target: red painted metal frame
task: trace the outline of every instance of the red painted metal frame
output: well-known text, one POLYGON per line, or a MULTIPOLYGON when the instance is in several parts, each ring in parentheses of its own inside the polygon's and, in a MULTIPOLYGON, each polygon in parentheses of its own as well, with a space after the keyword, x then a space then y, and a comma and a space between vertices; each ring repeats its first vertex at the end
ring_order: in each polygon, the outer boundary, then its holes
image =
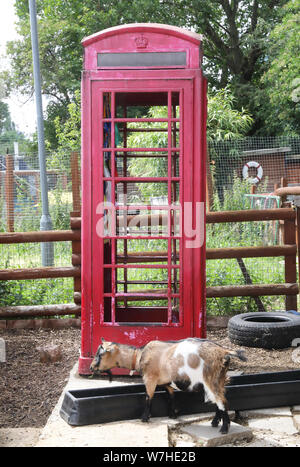
POLYGON ((196 248, 186 248, 186 242, 190 240, 181 224, 181 235, 172 235, 173 212, 180 210, 182 224, 185 218, 185 203, 192 203, 192 227, 196 228, 197 203, 205 204, 206 114, 206 83, 199 65, 201 57, 200 40, 198 35, 173 27, 149 24, 145 25, 130 25, 109 29, 84 40, 85 54, 85 68, 82 81, 82 340, 79 374, 90 374, 89 365, 102 337, 106 339, 139 346, 153 339, 178 339, 191 336, 205 337, 205 242, 196 248), (99 221, 103 216, 98 207, 104 200, 103 181, 111 183, 112 204, 119 213, 133 209, 152 210, 165 210, 168 218, 168 231, 162 235, 118 235, 115 231, 107 238, 111 243, 111 262, 104 262, 104 239, 99 237, 99 221), (143 322, 145 312, 139 317, 135 306, 129 306, 131 316, 136 318, 136 322, 117 321, 116 299, 142 298, 143 294, 128 291, 118 292, 116 288, 118 270, 128 271, 133 268, 168 270, 166 293, 151 293, 151 288, 146 295, 154 300, 165 299, 169 303, 167 307, 156 306, 152 313, 162 317, 160 322, 143 322), (164 51, 186 51, 187 66, 168 69, 97 69, 97 52, 157 52, 164 51), (168 147, 162 148, 141 148, 115 147, 115 123, 134 122, 167 122, 168 147), (114 115, 116 93, 143 93, 149 97, 150 93, 166 93, 169 118, 149 118, 133 119, 114 115), (165 239, 168 246, 166 264, 116 264, 116 241, 126 240, 147 239, 165 239), (168 206, 157 206, 146 204, 115 206, 115 185, 121 182, 151 182, 168 183, 168 206), (115 167, 116 153, 122 152, 124 158, 128 152, 137 154, 149 151, 154 155, 164 151, 168 162, 166 177, 129 177, 117 174, 115 167), (103 93, 111 93, 111 118, 103 118, 103 93), (111 123, 111 148, 104 147, 102 126, 104 122, 111 123), (111 153, 111 177, 104 177, 103 167, 104 151, 111 153), (179 322, 172 322, 172 301, 180 298, 179 322), (176 118, 172 104, 172 93, 179 93, 180 118, 176 118), (179 206, 173 203, 171 186, 173 182, 179 183, 179 206), (173 153, 179 153, 179 176, 172 175, 173 153), (111 292, 104 292, 104 273, 111 270, 111 292), (172 130, 174 122, 179 122, 179 147, 175 147, 172 130), (180 245, 179 264, 172 263, 172 248, 176 251, 176 243, 179 239, 180 245), (104 320, 105 299, 111 300, 111 311, 110 320, 104 320), (179 275, 180 290, 172 290, 172 272, 179 275), (138 44, 146 44, 146 48, 139 49, 138 44))

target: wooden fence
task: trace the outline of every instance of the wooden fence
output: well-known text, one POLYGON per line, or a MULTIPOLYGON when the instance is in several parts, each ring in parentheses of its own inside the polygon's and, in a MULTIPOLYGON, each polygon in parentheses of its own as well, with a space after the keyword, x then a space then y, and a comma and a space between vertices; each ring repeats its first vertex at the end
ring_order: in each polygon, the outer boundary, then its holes
MULTIPOLYGON (((206 223, 227 223, 282 220, 284 228, 283 245, 250 247, 239 247, 206 249, 206 260, 235 258, 239 260, 252 257, 284 257, 285 275, 285 283, 277 284, 252 284, 245 271, 245 285, 209 286, 206 290, 208 298, 219 297, 250 296, 256 298, 260 296, 281 295, 286 296, 286 309, 297 310, 297 297, 299 290, 297 279, 297 255, 299 264, 299 250, 296 239, 300 246, 300 209, 286 208, 277 209, 212 212, 207 212, 206 223)), ((72 241, 72 267, 45 267, 25 269, 8 269, 0 270, 0 280, 12 280, 69 277, 74 277, 74 304, 0 307, 0 318, 6 318, 69 315, 79 316, 81 312, 81 242, 81 224, 80 211, 73 211, 71 215, 71 230, 61 231, 13 232, 0 234, 0 243, 4 244, 38 242, 67 241, 72 241)), ((161 250, 160 252, 143 252, 129 253, 125 260, 132 263, 136 261, 137 257, 144 262, 158 262, 165 261, 167 253, 161 250)), ((120 224, 123 219, 119 219, 120 224)))

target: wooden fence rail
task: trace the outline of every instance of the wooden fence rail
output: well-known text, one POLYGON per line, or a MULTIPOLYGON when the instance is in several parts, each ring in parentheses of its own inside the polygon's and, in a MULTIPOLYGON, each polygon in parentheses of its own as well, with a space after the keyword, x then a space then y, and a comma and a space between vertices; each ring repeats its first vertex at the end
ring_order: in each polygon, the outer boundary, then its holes
MULTIPOLYGON (((206 223, 222 223, 282 220, 284 225, 284 245, 249 247, 239 247, 206 249, 206 260, 234 258, 267 257, 284 256, 285 269, 285 284, 254 284, 207 287, 207 298, 221 297, 279 295, 286 295, 286 309, 297 309, 297 296, 299 292, 299 287, 297 281, 297 254, 299 260, 299 250, 296 243, 296 234, 299 239, 299 223, 295 221, 300 219, 299 211, 289 208, 281 208, 277 209, 213 212, 207 212, 206 223)), ((72 267, 46 267, 26 269, 8 269, 0 270, 0 280, 15 280, 63 277, 74 277, 74 304, 34 306, 0 307, 0 318, 27 317, 80 314, 81 292, 81 279, 80 275, 81 255, 81 220, 79 211, 73 211, 71 215, 71 230, 61 231, 13 232, 0 234, 0 244, 60 241, 72 241, 72 267)), ((126 254, 126 259, 123 254, 118 255, 118 261, 130 263, 141 262, 147 263, 152 262, 162 262, 166 260, 167 252, 163 251, 149 252, 145 251, 126 254)), ((125 220, 121 215, 118 220, 118 225, 122 225, 125 220)), ((138 299, 136 292, 132 291, 134 298, 138 299)), ((138 216, 144 221, 146 216, 138 216)), ((159 214, 158 223, 162 222, 159 214)))

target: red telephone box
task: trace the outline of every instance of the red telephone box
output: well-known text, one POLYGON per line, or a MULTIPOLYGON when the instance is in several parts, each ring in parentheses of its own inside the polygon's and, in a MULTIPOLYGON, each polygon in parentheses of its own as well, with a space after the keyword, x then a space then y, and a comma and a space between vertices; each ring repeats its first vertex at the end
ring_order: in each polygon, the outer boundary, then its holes
POLYGON ((125 25, 104 30, 83 40, 84 52, 84 68, 82 84, 82 345, 79 366, 79 374, 90 374, 89 366, 101 339, 139 346, 153 339, 172 340, 193 336, 205 338, 205 170, 206 148, 206 83, 201 70, 201 35, 176 27, 151 23, 125 25))

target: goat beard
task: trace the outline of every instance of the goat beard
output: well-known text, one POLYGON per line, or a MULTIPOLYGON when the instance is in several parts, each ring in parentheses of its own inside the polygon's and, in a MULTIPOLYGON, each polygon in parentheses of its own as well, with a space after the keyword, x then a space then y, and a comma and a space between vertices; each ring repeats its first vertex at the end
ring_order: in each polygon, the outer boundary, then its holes
POLYGON ((112 377, 112 373, 110 369, 107 370, 103 373, 107 373, 107 374, 109 378, 109 382, 112 382, 113 378, 112 377))
POLYGON ((109 378, 109 382, 112 382, 113 378, 111 377, 113 376, 111 371, 110 369, 104 370, 98 370, 98 369, 94 371, 95 376, 96 375, 99 374, 97 375, 102 375, 107 374, 109 378))

